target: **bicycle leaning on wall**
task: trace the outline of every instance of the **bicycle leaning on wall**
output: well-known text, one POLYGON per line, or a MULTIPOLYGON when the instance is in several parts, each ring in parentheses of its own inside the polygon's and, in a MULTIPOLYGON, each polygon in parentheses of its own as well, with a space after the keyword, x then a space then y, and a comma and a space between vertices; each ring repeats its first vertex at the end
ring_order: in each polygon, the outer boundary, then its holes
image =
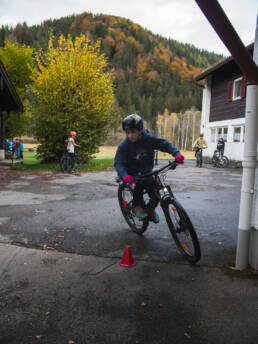
POLYGON ((215 150, 212 159, 212 165, 215 167, 220 168, 227 167, 229 164, 229 160, 221 151, 217 150, 215 150))

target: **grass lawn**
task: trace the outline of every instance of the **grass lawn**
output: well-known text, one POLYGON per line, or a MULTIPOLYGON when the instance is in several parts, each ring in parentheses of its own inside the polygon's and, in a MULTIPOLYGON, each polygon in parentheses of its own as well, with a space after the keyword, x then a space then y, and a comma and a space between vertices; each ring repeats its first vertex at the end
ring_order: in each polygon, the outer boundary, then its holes
MULTIPOLYGON (((100 148, 100 152, 96 154, 95 153, 96 158, 108 158, 106 157, 113 158, 115 155, 117 147, 111 146, 101 146, 100 148)), ((194 159, 194 152, 192 151, 181 151, 181 152, 184 156, 186 160, 190 160, 194 159)), ((167 153, 159 152, 159 159, 163 160, 167 160, 171 159, 171 155, 167 153)))
MULTIPOLYGON (((36 159, 36 154, 37 153, 24 151, 24 156, 23 161, 21 164, 17 164, 12 167, 13 169, 18 170, 42 170, 61 171, 59 163, 39 163, 41 162, 36 159)), ((94 171, 106 170, 112 168, 113 168, 113 164, 114 160, 113 158, 108 157, 106 158, 96 158, 91 160, 87 165, 83 165, 81 164, 76 166, 76 170, 81 172, 94 171)))
MULTIPOLYGON (((79 165, 76 167, 77 171, 83 172, 107 170, 108 169, 113 168, 114 158, 117 147, 109 146, 102 146, 99 153, 95 154, 95 158, 90 161, 87 165, 79 165)), ((60 165, 57 163, 41 163, 35 158, 36 154, 35 152, 24 151, 24 156, 23 163, 14 165, 12 169, 19 170, 45 170, 60 171, 60 165)), ((185 157, 185 159, 194 159, 194 152, 188 151, 182 151, 182 153, 185 157)), ((159 152, 159 159, 171 159, 171 155, 165 153, 159 152)))

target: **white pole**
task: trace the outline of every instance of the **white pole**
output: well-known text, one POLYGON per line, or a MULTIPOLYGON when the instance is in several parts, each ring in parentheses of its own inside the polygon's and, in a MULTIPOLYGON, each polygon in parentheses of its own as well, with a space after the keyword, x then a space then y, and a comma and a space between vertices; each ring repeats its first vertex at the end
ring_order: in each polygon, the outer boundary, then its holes
POLYGON ((255 172, 257 161, 256 154, 257 156, 257 116, 258 106, 257 102, 258 98, 258 85, 247 85, 246 110, 245 109, 246 118, 245 143, 244 148, 243 169, 242 184, 240 205, 239 222, 238 239, 236 261, 236 270, 242 270, 248 267, 249 241, 251 222, 255 177, 255 172))
MULTIPOLYGON (((253 217, 251 225, 250 237, 249 258, 249 263, 251 267, 257 270, 258 270, 258 170, 256 166, 256 178, 254 194, 253 212, 252 217, 253 217)), ((257 17, 257 21, 255 39, 254 46, 253 59, 256 63, 258 66, 258 15, 257 17)), ((257 143, 257 159, 258 157, 258 141, 257 143)), ((257 121, 257 125, 256 132, 258 132, 258 119, 257 121)), ((258 103, 258 98, 257 101, 258 103)))

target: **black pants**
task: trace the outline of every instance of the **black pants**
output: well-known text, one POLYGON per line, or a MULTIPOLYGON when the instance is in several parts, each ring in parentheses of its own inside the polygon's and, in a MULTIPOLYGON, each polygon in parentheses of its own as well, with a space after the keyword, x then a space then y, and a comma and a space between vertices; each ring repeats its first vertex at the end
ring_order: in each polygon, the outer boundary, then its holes
POLYGON ((152 177, 145 180, 136 182, 136 186, 134 190, 133 197, 133 207, 140 206, 144 208, 146 207, 143 197, 144 190, 146 190, 151 200, 153 197, 153 201, 156 207, 158 203, 158 199, 154 196, 154 186, 155 182, 153 178, 152 177))
POLYGON ((224 149, 217 149, 217 151, 218 151, 221 158, 223 157, 224 153, 224 149))
POLYGON ((75 154, 73 153, 68 153, 68 157, 69 156, 72 169, 74 169, 75 161, 75 154))
POLYGON ((202 164, 202 149, 200 148, 196 148, 195 156, 195 158, 197 154, 200 150, 199 156, 200 158, 199 163, 200 161, 200 167, 202 164))

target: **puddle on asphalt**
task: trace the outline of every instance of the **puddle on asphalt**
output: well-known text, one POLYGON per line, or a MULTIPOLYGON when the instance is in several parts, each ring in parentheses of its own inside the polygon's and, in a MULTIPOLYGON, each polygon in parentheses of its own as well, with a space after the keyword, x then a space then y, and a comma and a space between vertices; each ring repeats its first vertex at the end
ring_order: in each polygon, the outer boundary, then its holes
POLYGON ((22 192, 11 191, 5 190, 7 191, 1 191, 0 194, 0 206, 15 205, 25 205, 23 204, 30 205, 41 204, 45 202, 52 201, 59 201, 65 198, 65 194, 38 194, 22 192))
POLYGON ((9 221, 10 218, 8 217, 0 217, 0 225, 4 224, 9 221))

